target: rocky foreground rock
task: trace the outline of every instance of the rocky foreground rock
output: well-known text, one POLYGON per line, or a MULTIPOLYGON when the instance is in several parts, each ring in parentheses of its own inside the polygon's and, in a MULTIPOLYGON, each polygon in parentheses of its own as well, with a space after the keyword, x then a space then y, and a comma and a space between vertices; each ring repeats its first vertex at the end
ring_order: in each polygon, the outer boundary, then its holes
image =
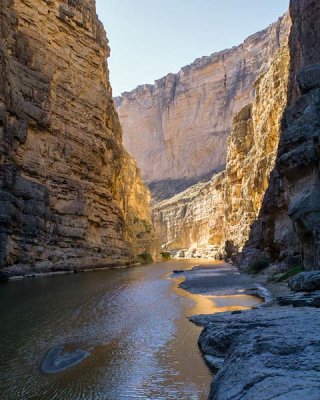
POLYGON ((105 32, 97 17, 94 0, 61 1, 55 0, 1 0, 0 5, 0 248, 0 268, 19 273, 65 269, 78 269, 127 264, 133 261, 136 254, 149 246, 152 230, 149 211, 150 195, 141 180, 137 166, 123 148, 121 128, 113 103, 106 60, 110 53, 105 32))
POLYGON ((318 334, 320 327, 320 310, 311 308, 268 308, 242 312, 241 314, 220 314, 212 316, 203 316, 191 317, 192 321, 199 325, 205 325, 199 340, 199 345, 202 351, 208 357, 207 363, 211 358, 218 368, 218 360, 225 359, 220 371, 214 376, 209 399, 214 400, 300 400, 304 399, 313 400, 320 400, 320 340, 318 334))
POLYGON ((320 308, 320 271, 309 271, 300 273, 293 277, 288 281, 288 285, 292 292, 282 296, 277 299, 279 305, 284 306, 291 305, 295 307, 313 307, 320 308))
POLYGON ((288 284, 291 290, 301 292, 312 292, 318 290, 320 290, 320 271, 310 271, 308 272, 303 272, 298 274, 289 280, 288 284))

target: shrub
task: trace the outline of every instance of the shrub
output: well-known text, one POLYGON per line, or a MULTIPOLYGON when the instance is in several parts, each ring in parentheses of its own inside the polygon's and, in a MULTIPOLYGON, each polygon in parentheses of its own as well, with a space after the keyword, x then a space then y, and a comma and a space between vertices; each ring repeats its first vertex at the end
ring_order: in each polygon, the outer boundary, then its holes
POLYGON ((152 254, 150 254, 146 252, 143 253, 138 255, 138 262, 139 260, 140 264, 144 264, 153 263, 153 259, 151 255, 152 254))
POLYGON ((271 263, 271 259, 269 257, 265 256, 261 256, 260 258, 256 258, 256 259, 252 261, 248 268, 248 272, 256 274, 267 268, 271 263))
POLYGON ((296 266, 283 273, 277 273, 272 276, 271 281, 276 282, 281 282, 286 281, 290 278, 296 275, 301 272, 304 272, 305 270, 303 266, 296 266))
POLYGON ((162 252, 160 253, 162 257, 162 261, 166 261, 171 260, 171 253, 169 252, 162 252))

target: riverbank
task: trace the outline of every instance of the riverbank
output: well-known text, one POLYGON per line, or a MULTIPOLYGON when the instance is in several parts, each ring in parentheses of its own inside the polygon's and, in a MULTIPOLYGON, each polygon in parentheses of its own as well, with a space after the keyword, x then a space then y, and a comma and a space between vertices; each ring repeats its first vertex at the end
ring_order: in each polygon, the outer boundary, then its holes
MULTIPOLYGON (((255 276, 240 274, 236 275, 238 282, 226 288, 228 295, 241 292, 264 296, 265 303, 252 309, 206 315, 191 316, 190 321, 203 328, 199 341, 199 346, 206 361, 214 372, 209 398, 213 400, 299 400, 303 399, 320 400, 320 342, 315 333, 320 329, 320 310, 309 307, 294 308, 290 305, 285 307, 279 304, 295 304, 293 300, 299 298, 299 305, 306 305, 308 300, 319 294, 292 294, 286 283, 270 283, 268 272, 255 276)), ((214 265, 212 270, 216 269, 216 274, 209 269, 205 272, 200 265, 186 273, 186 279, 180 286, 191 292, 213 293, 221 284, 223 288, 224 271, 230 267, 230 273, 234 273, 233 267, 221 266, 220 271, 214 265)), ((222 290, 219 295, 227 293, 222 290)))
POLYGON ((168 276, 175 281, 174 291, 180 296, 192 301, 194 305, 189 316, 195 315, 219 313, 229 311, 236 311, 245 310, 257 306, 263 302, 261 296, 257 295, 258 290, 253 287, 253 282, 249 279, 245 277, 239 285, 239 275, 238 271, 227 264, 219 263, 210 263, 207 261, 200 261, 201 265, 177 272, 168 276))
POLYGON ((239 273, 239 270, 230 264, 217 261, 200 261, 200 264, 196 265, 188 270, 179 272, 173 275, 176 276, 183 276, 183 278, 179 285, 180 288, 190 293, 201 295, 222 297, 231 296, 252 296, 261 299, 261 302, 270 302, 273 297, 264 281, 257 281, 254 276, 239 273))
POLYGON ((78 269, 63 269, 55 271, 47 271, 43 272, 33 271, 28 272, 4 271, 0 271, 0 282, 19 281, 19 280, 35 278, 43 278, 59 276, 64 275, 69 275, 83 273, 104 271, 108 270, 117 269, 125 269, 134 267, 142 265, 139 263, 134 263, 136 264, 121 265, 101 267, 97 267, 78 269))

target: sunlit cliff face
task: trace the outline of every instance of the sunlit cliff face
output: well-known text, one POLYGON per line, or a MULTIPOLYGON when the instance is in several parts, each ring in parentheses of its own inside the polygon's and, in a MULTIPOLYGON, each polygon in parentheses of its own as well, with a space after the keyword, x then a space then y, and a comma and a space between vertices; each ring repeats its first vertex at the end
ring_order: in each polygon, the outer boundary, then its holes
POLYGON ((142 171, 142 177, 148 182, 199 177, 225 164, 227 149, 227 139, 231 131, 233 118, 242 108, 253 100, 254 90, 254 83, 279 48, 287 39, 288 26, 286 16, 264 30, 251 36, 238 46, 197 60, 192 64, 182 68, 178 74, 171 74, 159 80, 153 85, 144 85, 116 99, 116 104, 124 134, 124 144, 137 161, 142 171))

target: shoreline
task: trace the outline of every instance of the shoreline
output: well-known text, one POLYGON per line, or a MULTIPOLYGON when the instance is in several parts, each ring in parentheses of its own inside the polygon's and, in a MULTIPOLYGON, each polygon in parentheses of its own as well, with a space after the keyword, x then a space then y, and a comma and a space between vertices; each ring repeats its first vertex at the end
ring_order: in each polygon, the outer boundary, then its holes
MULTIPOLYGON (((257 296, 258 290, 253 293, 253 292, 240 291, 235 289, 227 293, 223 293, 213 291, 211 292, 204 292, 200 290, 191 291, 186 289, 184 286, 187 281, 186 275, 195 273, 196 272, 192 267, 183 271, 183 273, 170 273, 164 276, 167 279, 173 280, 173 291, 181 297, 191 300, 194 304, 190 309, 190 316, 196 314, 196 315, 218 313, 229 311, 237 312, 241 310, 250 309, 253 307, 257 307, 262 304, 263 300, 262 296, 257 296)), ((213 267, 207 263, 200 268, 200 271, 207 271, 213 273, 217 270, 217 266, 213 267)), ((230 276, 226 275, 226 280, 230 279, 230 276)), ((225 271, 228 271, 228 267, 226 267, 225 271)))
MULTIPOLYGON (((264 302, 250 309, 222 313, 195 315, 189 318, 191 322, 203 328, 198 341, 199 348, 206 363, 213 373, 209 400, 250 400, 258 398, 262 400, 269 400, 275 398, 283 400, 290 400, 304 398, 311 400, 318 400, 320 396, 320 370, 319 366, 320 348, 314 335, 320 328, 320 310, 312 307, 304 307, 308 302, 308 296, 292 293, 286 283, 270 283, 268 271, 258 275, 249 275, 240 271, 239 275, 243 278, 248 278, 250 282, 254 282, 255 287, 243 289, 244 293, 262 298, 264 302), (296 297, 299 301, 298 307, 293 307, 296 297)), ((196 285, 192 286, 192 278, 187 285, 180 285, 185 290, 200 290, 200 279, 193 279, 196 285)), ((196 268, 192 271, 196 275, 196 268)), ((313 294, 309 294, 312 300, 313 294)))
POLYGON ((46 272, 27 272, 24 274, 20 273, 16 273, 8 271, 0 271, 0 283, 5 283, 24 280, 25 279, 36 279, 43 278, 60 276, 65 275, 69 275, 85 273, 105 271, 107 270, 124 269, 135 268, 133 267, 145 265, 138 263, 131 264, 122 266, 121 265, 117 266, 98 267, 90 268, 79 269, 61 270, 46 272))

